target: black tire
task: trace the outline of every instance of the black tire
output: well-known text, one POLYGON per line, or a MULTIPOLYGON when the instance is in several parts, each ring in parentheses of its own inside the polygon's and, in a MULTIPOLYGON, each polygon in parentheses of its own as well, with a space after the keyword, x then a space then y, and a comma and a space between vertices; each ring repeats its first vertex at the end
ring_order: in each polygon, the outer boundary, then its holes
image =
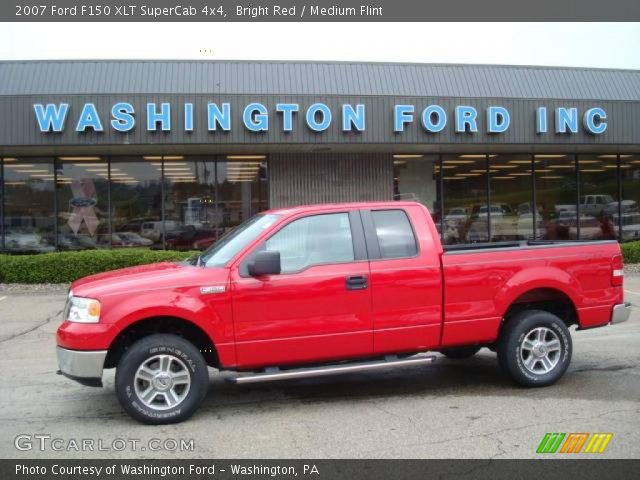
POLYGON ((449 348, 441 350, 440 353, 451 359, 464 359, 469 358, 473 356, 481 350, 481 346, 473 345, 469 345, 471 346, 466 346, 449 348))
POLYGON ((571 336, 568 328, 560 318, 546 311, 536 310, 527 310, 519 313, 508 320, 501 333, 497 346, 498 359, 501 367, 513 380, 523 386, 530 387, 541 387, 551 385, 561 378, 566 371, 570 363, 572 352, 572 345, 571 336), (542 343, 546 346, 541 349, 537 347, 531 349, 531 340, 539 335, 545 335, 542 343))
POLYGON ((209 377, 206 363, 202 355, 196 347, 185 339, 174 335, 164 334, 155 334, 138 340, 123 355, 116 369, 115 386, 118 399, 123 408, 135 419, 146 424, 164 424, 177 423, 188 419, 196 410, 206 395, 208 389, 209 377), (138 392, 146 387, 145 382, 136 378, 136 373, 141 366, 147 362, 154 362, 160 355, 168 357, 169 368, 177 368, 180 373, 188 372, 189 382, 188 386, 177 386, 183 396, 175 406, 171 407, 167 403, 169 399, 162 394, 156 395, 156 400, 164 401, 165 405, 153 402, 153 408, 143 402, 138 392))

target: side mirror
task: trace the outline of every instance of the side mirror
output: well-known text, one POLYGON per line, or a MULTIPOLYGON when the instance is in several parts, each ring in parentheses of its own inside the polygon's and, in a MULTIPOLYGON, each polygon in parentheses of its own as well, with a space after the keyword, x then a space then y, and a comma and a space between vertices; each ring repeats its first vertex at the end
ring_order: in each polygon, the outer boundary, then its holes
POLYGON ((253 260, 248 265, 248 273, 252 276, 256 277, 262 275, 277 274, 281 273, 280 251, 262 251, 257 253, 253 260))

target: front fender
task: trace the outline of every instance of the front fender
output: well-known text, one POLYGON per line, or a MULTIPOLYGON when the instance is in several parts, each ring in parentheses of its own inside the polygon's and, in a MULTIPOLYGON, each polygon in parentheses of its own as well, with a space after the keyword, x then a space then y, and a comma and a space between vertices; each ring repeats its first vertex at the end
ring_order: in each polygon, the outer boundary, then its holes
MULTIPOLYGON (((131 325, 139 321, 155 317, 175 317, 192 323, 204 331, 211 339, 215 345, 225 344, 233 341, 233 332, 231 326, 225 323, 225 319, 215 306, 204 301, 198 296, 193 295, 188 292, 167 292, 149 291, 132 295, 128 295, 124 298, 111 297, 103 308, 106 313, 100 323, 111 324, 115 327, 116 336, 131 325)), ((220 303, 223 308, 226 304, 220 299, 220 303)))

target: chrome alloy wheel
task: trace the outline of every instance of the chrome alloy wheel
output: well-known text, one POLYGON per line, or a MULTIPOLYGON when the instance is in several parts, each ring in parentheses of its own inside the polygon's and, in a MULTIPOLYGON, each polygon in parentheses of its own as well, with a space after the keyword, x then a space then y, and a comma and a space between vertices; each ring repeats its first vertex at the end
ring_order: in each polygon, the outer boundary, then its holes
POLYGON ((191 380, 190 372, 183 361, 171 355, 156 355, 145 360, 136 371, 134 382, 136 395, 144 405, 155 410, 166 410, 177 406, 186 398, 190 390, 191 380))
POLYGON ((551 329, 544 327, 539 327, 532 330, 526 334, 521 344, 520 355, 524 367, 531 373, 538 375, 546 374, 555 368, 560 359, 561 353, 561 344, 557 333, 551 329))

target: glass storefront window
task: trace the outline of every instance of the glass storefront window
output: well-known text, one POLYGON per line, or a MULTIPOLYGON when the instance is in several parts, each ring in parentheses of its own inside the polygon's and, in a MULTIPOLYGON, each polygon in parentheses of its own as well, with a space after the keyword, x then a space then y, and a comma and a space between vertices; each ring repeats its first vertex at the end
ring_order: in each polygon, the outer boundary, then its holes
POLYGON ((618 190, 617 167, 617 155, 578 155, 578 161, 580 176, 580 203, 579 207, 580 219, 579 237, 583 240, 606 239, 615 239, 618 213, 618 190))
POLYGON ((534 156, 535 166, 535 182, 537 207, 543 223, 540 227, 540 239, 558 240, 577 239, 577 187, 575 165, 575 156, 566 154, 540 154, 534 156))
POLYGON ((396 154, 393 159, 394 173, 394 200, 416 201, 426 206, 431 214, 439 233, 441 229, 440 198, 440 180, 439 176, 440 168, 439 155, 403 154, 396 154))
MULTIPOLYGON (((187 250, 207 248, 230 229, 268 207, 267 161, 264 155, 172 156, 80 156, 4 158, 0 172, 4 196, 0 201, 0 216, 6 251, 42 251, 94 248, 142 247, 187 250)), ((445 244, 537 239, 601 239, 640 240, 640 154, 614 154, 474 154, 453 155, 397 154, 393 157, 395 199, 419 201, 429 209, 445 244)))
POLYGON ((2 178, 4 182, 4 244, 5 250, 15 252, 46 252, 55 250, 55 228, 54 167, 53 158, 29 158, 4 158, 2 178))
POLYGON ((227 231, 259 212, 268 209, 268 188, 265 156, 256 156, 182 157, 164 157, 165 193, 165 208, 166 248, 182 250, 203 250, 211 245, 227 231))
POLYGON ((217 163, 217 172, 216 176, 218 189, 217 199, 221 214, 221 221, 220 226, 225 232, 257 213, 267 208, 268 189, 265 157, 258 155, 229 155, 217 163))
POLYGON ((444 207, 444 231, 442 235, 445 244, 469 243, 485 242, 489 241, 488 228, 487 158, 484 154, 443 155, 442 166, 442 175, 444 207))
POLYGON ((108 163, 103 157, 95 156, 63 156, 57 158, 56 166, 57 170, 57 182, 56 186, 58 213, 58 248, 62 250, 90 249, 95 248, 110 248, 112 240, 109 234, 108 213, 108 163))
POLYGON ((620 203, 621 217, 621 241, 640 240, 640 155, 636 155, 620 154, 620 166, 622 199, 620 203))
POLYGON ((162 248, 162 241, 161 230, 147 227, 161 224, 162 218, 162 204, 161 183, 162 165, 160 161, 147 160, 143 157, 112 157, 111 166, 111 204, 112 248, 133 247, 162 248))
POLYGON ((532 185, 532 155, 522 154, 524 155, 490 155, 490 189, 491 205, 490 209, 491 241, 530 240, 534 238, 533 222, 535 215, 538 228, 537 234, 539 238, 542 233, 542 220, 539 214, 534 215, 532 185))
MULTIPOLYGON (((220 213, 216 201, 215 181, 216 169, 215 157, 198 157, 168 156, 164 158, 165 200, 165 218, 164 227, 166 232, 165 245, 167 249, 182 250, 204 249, 215 243, 221 232, 218 226, 220 222, 220 213)), ((149 222, 142 227, 160 238, 162 234, 162 222, 149 222)), ((145 157, 159 163, 160 157, 145 157)))

